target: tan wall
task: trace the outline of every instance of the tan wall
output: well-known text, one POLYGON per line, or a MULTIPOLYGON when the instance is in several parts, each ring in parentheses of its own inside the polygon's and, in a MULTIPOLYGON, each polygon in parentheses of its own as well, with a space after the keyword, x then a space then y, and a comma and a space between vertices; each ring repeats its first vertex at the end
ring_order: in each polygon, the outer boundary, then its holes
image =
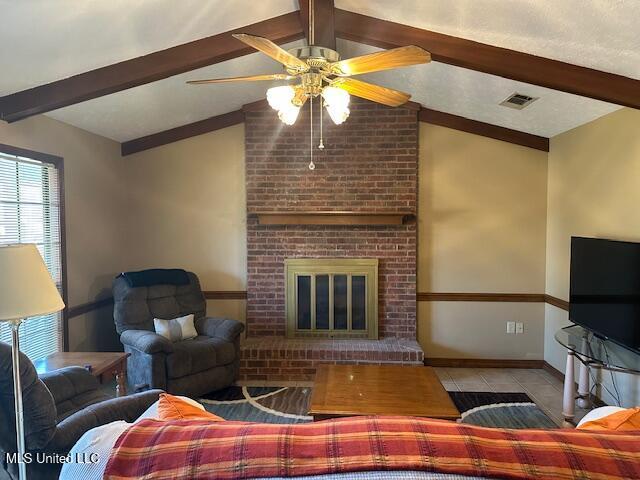
MULTIPOLYGON (((64 157, 66 207, 68 303, 73 306, 89 302, 101 297, 110 296, 112 277, 125 266, 126 243, 127 239, 123 215, 126 210, 126 190, 122 182, 122 168, 124 161, 120 155, 120 147, 118 143, 44 116, 38 116, 12 124, 0 123, 0 143, 64 157)), ((69 320, 69 347, 73 350, 113 349, 120 347, 108 308, 69 320)))
MULTIPOLYGON (((203 290, 246 290, 246 195, 244 176, 244 125, 238 125, 142 152, 126 157, 126 183, 129 190, 128 234, 132 240, 128 255, 130 269, 159 268, 183 268, 194 271, 199 276, 203 290)), ((209 300, 207 314, 228 316, 241 320, 245 318, 245 302, 236 300, 209 300)))
MULTIPOLYGON (((546 153, 436 126, 421 124, 419 235, 419 291, 454 292, 509 292, 540 293, 544 291, 544 278, 546 194, 546 153)), ((240 125, 143 152, 127 157, 126 177, 130 193, 129 235, 136 239, 129 252, 131 269, 180 266, 194 270, 200 276, 204 290, 246 290, 246 243, 244 160, 244 127, 240 125)), ((421 302, 419 306, 419 339, 430 357, 543 358, 544 305, 524 304, 421 302), (506 320, 525 322, 525 334, 515 336, 504 333, 506 320)), ((208 301, 209 315, 226 315, 245 320, 245 302, 234 300, 208 301)))
MULTIPOLYGON (((549 159, 546 284, 548 294, 567 300, 569 291, 570 236, 582 236, 640 241, 640 111, 625 108, 551 139, 549 159)), ((562 348, 554 341, 553 336, 557 329, 568 324, 567 312, 548 305, 545 322, 545 359, 557 368, 564 370, 565 354, 562 348)), ((620 388, 626 405, 637 405, 640 401, 640 377, 619 376, 620 388)), ((610 400, 606 392, 602 392, 606 400, 610 400)))
MULTIPOLYGON (((111 296, 111 281, 117 272, 154 267, 183 267, 198 272, 204 290, 246 290, 246 247, 244 167, 244 128, 240 125, 122 158, 118 143, 43 116, 39 116, 13 124, 0 123, 0 143, 64 157, 69 305, 74 306, 111 296)), ((106 307, 69 320, 69 346, 71 350, 111 350, 122 349, 113 325, 111 308, 106 307)), ((245 302, 236 300, 208 300, 208 313, 245 320, 245 302)))
MULTIPOLYGON (((157 267, 181 267, 194 270, 200 277, 204 290, 246 290, 246 240, 243 124, 121 158, 118 144, 42 116, 15 124, 0 126, 0 142, 65 157, 70 305, 78 305, 109 293, 112 276, 121 270, 157 267)), ((541 293, 544 289, 546 190, 546 153, 436 126, 420 124, 419 265, 418 291, 449 292, 508 292, 541 293)), ((429 357, 542 358, 544 306, 536 304, 420 302, 419 307, 419 339, 429 357), (524 321, 524 335, 506 335, 505 321, 524 321)), ((77 349, 105 348, 105 343, 118 345, 108 308, 71 320, 71 347, 77 349)), ((245 302, 236 300, 208 301, 209 314, 245 319, 245 302)))
MULTIPOLYGON (((545 254, 547 153, 500 141, 423 123, 420 129, 418 292, 433 292, 543 293, 545 286, 544 258, 545 254)), ((506 358, 541 359, 543 352, 544 304, 532 304, 458 302, 419 302, 418 337, 427 357, 506 358), (506 334, 506 321, 524 322, 524 335, 506 334)))

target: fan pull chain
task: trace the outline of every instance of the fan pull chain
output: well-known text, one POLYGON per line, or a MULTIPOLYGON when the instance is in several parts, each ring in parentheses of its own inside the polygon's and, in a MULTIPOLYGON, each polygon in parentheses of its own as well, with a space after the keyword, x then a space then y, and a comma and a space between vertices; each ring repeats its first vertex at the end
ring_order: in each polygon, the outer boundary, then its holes
POLYGON ((315 164, 313 160, 313 153, 314 149, 313 142, 313 97, 311 97, 310 100, 310 162, 308 166, 309 169, 313 171, 315 168, 315 164))
POLYGON ((325 147, 323 141, 323 113, 324 101, 322 97, 320 97, 320 139, 318 147, 318 149, 323 150, 324 150, 325 147))

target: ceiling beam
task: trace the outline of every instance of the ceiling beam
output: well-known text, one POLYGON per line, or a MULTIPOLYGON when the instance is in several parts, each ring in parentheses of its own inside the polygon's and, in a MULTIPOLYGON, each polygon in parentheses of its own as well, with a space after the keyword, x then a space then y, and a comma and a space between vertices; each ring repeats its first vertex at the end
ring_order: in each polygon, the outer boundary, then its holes
POLYGON ((300 24, 299 13, 296 11, 247 26, 100 68, 47 84, 5 96, 0 98, 0 119, 11 122, 138 86, 256 52, 255 50, 232 37, 232 33, 248 33, 265 37, 279 44, 290 42, 303 38, 303 31, 300 24))
POLYGON ((429 109, 424 107, 420 109, 418 116, 419 121, 466 132, 519 145, 547 152, 549 151, 549 140, 548 138, 483 122, 470 119, 460 116, 429 109))
POLYGON ((244 110, 238 110, 181 126, 121 143, 121 155, 125 156, 199 135, 232 126, 244 122, 244 110))
POLYGON ((335 26, 337 37, 382 48, 393 48, 406 45, 416 45, 428 50, 435 61, 545 87, 633 108, 640 109, 640 80, 630 78, 494 46, 383 20, 347 11, 335 9, 335 26))
MULTIPOLYGON (((121 154, 125 156, 224 128, 244 122, 246 112, 258 111, 269 107, 265 98, 245 105, 239 110, 209 118, 121 143, 121 154)), ((418 120, 422 122, 454 129, 531 148, 547 152, 549 151, 549 139, 547 138, 478 121, 459 116, 425 108, 414 102, 409 102, 403 107, 418 111, 418 120)))
POLYGON ((266 98, 260 100, 245 104, 241 107, 244 112, 259 111, 268 108, 269 106, 267 99, 266 98))
POLYGON ((299 0, 300 12, 299 11, 301 24, 309 45, 316 45, 325 47, 336 50, 336 38, 334 24, 334 0, 299 0), (313 32, 309 32, 310 18, 313 18, 313 32))

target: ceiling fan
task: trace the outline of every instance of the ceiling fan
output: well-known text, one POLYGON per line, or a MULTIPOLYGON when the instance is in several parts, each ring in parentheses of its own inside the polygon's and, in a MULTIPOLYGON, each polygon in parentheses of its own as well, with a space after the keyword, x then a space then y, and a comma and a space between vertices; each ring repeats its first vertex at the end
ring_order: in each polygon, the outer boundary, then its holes
POLYGON ((358 80, 350 77, 362 74, 418 64, 428 63, 431 58, 429 52, 419 47, 411 45, 342 60, 337 52, 325 47, 314 45, 314 30, 313 5, 309 9, 309 45, 292 49, 287 51, 266 38, 247 34, 233 34, 235 38, 265 54, 284 65, 285 73, 266 74, 240 77, 188 81, 189 84, 208 84, 242 81, 298 80, 296 83, 271 88, 267 90, 267 99, 271 107, 278 111, 279 118, 286 124, 291 125, 296 121, 300 109, 307 100, 320 96, 322 102, 334 123, 339 124, 345 121, 349 115, 349 94, 388 106, 396 107, 408 102, 410 94, 358 80))

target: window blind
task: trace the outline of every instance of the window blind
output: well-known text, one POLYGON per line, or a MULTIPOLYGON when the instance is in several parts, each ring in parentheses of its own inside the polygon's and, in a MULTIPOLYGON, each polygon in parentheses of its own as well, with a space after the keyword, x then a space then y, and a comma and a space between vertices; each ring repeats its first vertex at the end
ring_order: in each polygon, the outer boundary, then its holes
MULTIPOLYGON (((32 243, 36 244, 55 283, 62 295, 62 270, 59 177, 57 168, 53 164, 7 154, 0 152, 0 244, 32 243)), ((20 348, 32 360, 39 359, 62 349, 62 314, 58 313, 31 318, 20 326, 20 348)), ((9 324, 0 322, 0 341, 11 343, 11 332, 9 324)))

